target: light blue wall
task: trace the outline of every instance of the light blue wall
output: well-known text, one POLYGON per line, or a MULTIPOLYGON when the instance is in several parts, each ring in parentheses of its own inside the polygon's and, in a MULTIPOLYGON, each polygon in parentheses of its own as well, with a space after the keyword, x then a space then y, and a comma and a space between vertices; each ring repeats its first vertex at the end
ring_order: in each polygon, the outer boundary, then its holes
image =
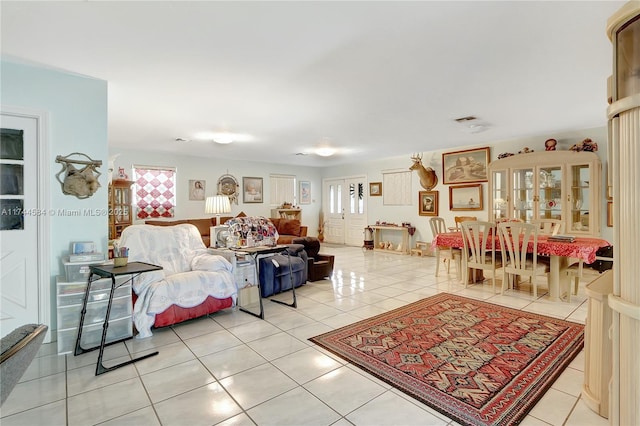
MULTIPOLYGON (((107 157, 107 82, 68 73, 1 60, 1 102, 3 106, 19 107, 46 111, 49 115, 48 129, 50 180, 49 208, 55 211, 64 210, 72 212, 82 212, 86 209, 107 211, 107 183, 106 179, 107 157), (98 169, 104 174, 99 179, 101 187, 92 197, 80 200, 74 196, 64 195, 55 176, 63 167, 54 161, 57 155, 65 156, 75 152, 81 152, 96 160, 102 160, 104 165, 98 169)), ((61 260, 61 256, 68 254, 70 243, 74 241, 94 241, 106 253, 108 220, 107 215, 93 216, 83 214, 65 217, 56 214, 50 216, 50 260, 52 280, 52 312, 55 313, 55 276, 63 272, 61 260)))
POLYGON ((132 165, 161 166, 177 167, 177 194, 176 219, 201 218, 214 216, 204 212, 204 201, 189 201, 189 180, 198 180, 205 181, 206 196, 214 196, 217 192, 217 181, 224 174, 229 174, 235 177, 242 188, 242 177, 263 177, 264 203, 243 203, 241 194, 237 205, 233 203, 231 216, 243 212, 247 215, 257 215, 270 217, 270 210, 269 197, 270 191, 269 174, 286 174, 295 175, 298 181, 310 181, 312 199, 311 204, 299 206, 302 210, 302 224, 308 226, 308 235, 317 235, 318 216, 321 205, 321 169, 286 165, 185 156, 172 154, 147 152, 131 150, 115 149, 110 152, 111 156, 117 155, 115 162, 115 170, 122 166, 131 178, 132 165))

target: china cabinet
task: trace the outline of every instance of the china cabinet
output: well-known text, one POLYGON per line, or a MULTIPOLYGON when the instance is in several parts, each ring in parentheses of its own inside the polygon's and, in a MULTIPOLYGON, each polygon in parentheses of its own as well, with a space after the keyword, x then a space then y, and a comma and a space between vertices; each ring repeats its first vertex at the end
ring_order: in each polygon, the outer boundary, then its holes
POLYGON ((493 161, 489 166, 490 173, 489 192, 489 217, 496 221, 504 219, 520 219, 527 222, 537 219, 549 218, 563 220, 567 234, 599 236, 600 230, 601 164, 597 155, 591 152, 557 151, 543 151, 516 155, 493 161))
POLYGON ((109 240, 119 238, 123 230, 128 226, 132 224, 131 203, 131 186, 134 182, 127 180, 114 180, 109 186, 109 199, 108 203, 109 213, 109 240))

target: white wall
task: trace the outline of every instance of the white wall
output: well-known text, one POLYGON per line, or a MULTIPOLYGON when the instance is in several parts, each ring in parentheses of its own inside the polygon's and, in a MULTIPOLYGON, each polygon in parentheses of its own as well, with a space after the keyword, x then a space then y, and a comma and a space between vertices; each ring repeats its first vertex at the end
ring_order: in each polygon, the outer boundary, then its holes
MULTIPOLYGON (((446 150, 432 151, 424 150, 422 162, 425 167, 431 166, 438 174, 439 184, 432 190, 439 191, 439 216, 443 217, 451 227, 454 223, 454 216, 469 215, 477 216, 482 220, 488 219, 488 183, 482 183, 484 211, 449 211, 449 185, 442 184, 442 153, 487 146, 491 147, 491 161, 496 160, 499 154, 506 152, 516 153, 525 147, 538 151, 544 150, 544 141, 554 137, 558 142, 557 150, 567 150, 574 144, 588 138, 598 143, 599 149, 597 153, 602 162, 602 187, 604 192, 606 188, 607 127, 595 128, 562 133, 546 134, 534 137, 515 139, 480 145, 456 146, 446 150)), ((368 197, 367 201, 369 224, 374 224, 377 220, 395 223, 410 222, 417 229, 412 241, 420 240, 431 241, 432 237, 428 221, 429 217, 418 215, 418 192, 424 190, 420 185, 417 172, 412 173, 412 193, 415 194, 413 204, 409 206, 393 206, 383 205, 383 197, 368 197)), ((325 168, 321 171, 323 178, 334 178, 357 175, 366 175, 369 182, 382 182, 382 170, 407 169, 411 166, 410 153, 404 155, 373 162, 359 163, 325 168)), ((613 228, 606 227, 606 196, 602 193, 601 237, 609 241, 613 242, 613 228)), ((388 238, 392 240, 392 234, 388 238)))
POLYGON ((311 181, 312 204, 299 206, 302 210, 302 224, 308 226, 308 235, 317 235, 318 216, 321 205, 321 169, 295 166, 196 157, 118 149, 110 152, 111 157, 118 154, 115 161, 115 171, 120 167, 125 168, 127 174, 131 177, 132 165, 163 166, 177 167, 177 205, 175 211, 175 219, 202 218, 214 216, 204 212, 205 201, 195 201, 189 200, 189 180, 197 180, 206 181, 206 196, 211 196, 217 194, 217 181, 223 174, 230 174, 236 178, 242 190, 242 177, 263 177, 263 203, 243 203, 241 192, 237 204, 232 204, 232 216, 244 211, 245 215, 257 215, 270 217, 270 211, 272 207, 269 202, 270 187, 269 182, 269 174, 288 174, 295 175, 298 181, 311 181))

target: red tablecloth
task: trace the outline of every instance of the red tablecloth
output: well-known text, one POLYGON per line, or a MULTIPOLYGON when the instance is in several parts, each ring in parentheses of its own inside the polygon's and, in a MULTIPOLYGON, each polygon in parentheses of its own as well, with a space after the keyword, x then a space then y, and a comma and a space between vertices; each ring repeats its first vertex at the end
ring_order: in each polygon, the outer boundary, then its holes
MULTIPOLYGON (((585 237, 576 237, 574 242, 565 242, 549 241, 547 235, 538 235, 538 254, 550 256, 552 255, 582 259, 586 263, 593 263, 596 259, 596 253, 599 248, 611 245, 607 241, 599 238, 585 237)), ((461 248, 464 246, 461 232, 450 232, 437 235, 432 242, 432 247, 448 247, 461 248)), ((499 238, 494 237, 496 250, 500 250, 499 238)), ((533 251, 531 246, 528 251, 533 251)))

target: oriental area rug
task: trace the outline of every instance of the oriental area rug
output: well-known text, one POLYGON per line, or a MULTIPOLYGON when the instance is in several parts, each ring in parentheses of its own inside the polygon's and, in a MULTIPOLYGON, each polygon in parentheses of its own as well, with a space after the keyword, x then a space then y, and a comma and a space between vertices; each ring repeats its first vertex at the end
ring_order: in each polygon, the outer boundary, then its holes
POLYGON ((313 342, 381 379, 407 394, 460 423, 467 425, 510 425, 519 423, 583 347, 584 325, 445 293, 437 295, 309 339, 313 342))

